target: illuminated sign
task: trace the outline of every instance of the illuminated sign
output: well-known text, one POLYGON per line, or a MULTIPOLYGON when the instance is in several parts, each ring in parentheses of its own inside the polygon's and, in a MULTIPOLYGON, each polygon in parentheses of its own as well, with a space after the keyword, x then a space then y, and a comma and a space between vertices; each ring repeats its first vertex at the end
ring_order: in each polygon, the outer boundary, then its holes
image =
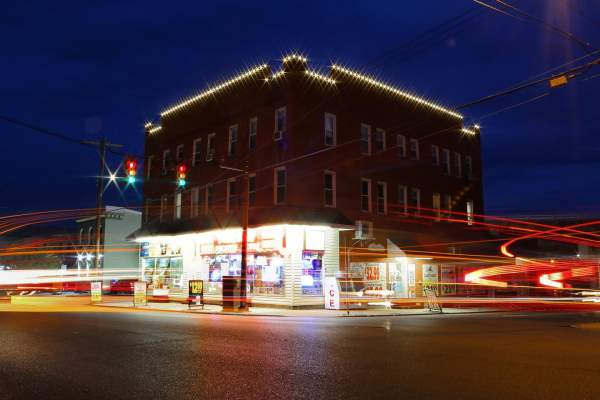
POLYGON ((94 303, 101 302, 102 300, 102 282, 100 281, 93 281, 95 282, 91 282, 91 302, 94 303))
POLYGON ((305 250, 325 250, 325 232, 323 231, 310 230, 306 230, 305 235, 305 250))
POLYGON ((325 299, 325 308, 329 309, 340 310, 340 287, 335 277, 327 277, 324 279, 325 299))

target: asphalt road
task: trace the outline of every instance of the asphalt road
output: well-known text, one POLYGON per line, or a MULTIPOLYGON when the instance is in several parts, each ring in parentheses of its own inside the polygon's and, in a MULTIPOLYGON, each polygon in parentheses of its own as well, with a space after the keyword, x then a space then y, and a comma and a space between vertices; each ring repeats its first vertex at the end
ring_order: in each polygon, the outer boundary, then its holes
POLYGON ((578 323, 600 320, 600 314, 510 314, 504 313, 409 317, 299 319, 279 317, 248 317, 147 312, 97 313, 16 313, 0 312, 0 399, 293 399, 558 399, 600 399, 600 329, 571 327, 578 323))

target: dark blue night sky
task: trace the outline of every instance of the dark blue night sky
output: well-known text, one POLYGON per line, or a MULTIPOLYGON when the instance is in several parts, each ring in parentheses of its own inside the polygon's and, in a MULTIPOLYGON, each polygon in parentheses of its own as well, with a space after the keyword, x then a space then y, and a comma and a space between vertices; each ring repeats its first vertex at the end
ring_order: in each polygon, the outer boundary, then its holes
MULTIPOLYGON (((165 108, 208 84, 258 62, 275 61, 293 49, 305 53, 317 68, 337 61, 373 72, 383 79, 451 106, 466 103, 530 78, 550 68, 586 54, 581 46, 532 22, 521 21, 487 10, 469 0, 343 1, 280 1, 274 2, 228 1, 210 2, 94 1, 37 2, 8 0, 0 13, 1 89, 0 114, 15 117, 49 129, 88 140, 104 135, 134 154, 143 154, 143 124, 165 108), (454 28, 430 30, 456 16, 454 28), (419 36, 412 46, 402 46, 419 36)), ((463 111, 468 120, 482 125, 486 212, 490 214, 600 213, 600 141, 598 137, 600 96, 600 65, 566 86, 552 91, 543 86, 463 111), (550 94, 522 106, 495 113, 545 93, 550 94)), ((92 150, 0 122, 2 175, 0 197, 0 214, 61 208, 94 207, 97 156, 92 150)), ((568 30, 600 48, 600 2, 531 0, 513 2, 527 11, 568 30)), ((108 191, 108 203, 116 205, 134 204, 140 199, 129 189, 123 199, 114 188, 108 191)), ((115 167, 121 159, 113 157, 109 163, 115 167)))

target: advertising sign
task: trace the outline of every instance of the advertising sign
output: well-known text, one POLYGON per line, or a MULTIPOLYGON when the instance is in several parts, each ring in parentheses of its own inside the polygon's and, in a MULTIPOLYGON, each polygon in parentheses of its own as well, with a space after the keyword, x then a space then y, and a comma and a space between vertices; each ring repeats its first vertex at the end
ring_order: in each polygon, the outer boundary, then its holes
POLYGON ((147 286, 146 282, 142 282, 136 281, 138 282, 134 282, 134 296, 133 300, 134 306, 141 305, 146 305, 147 303, 147 286))
POLYGON ((441 271, 442 293, 443 295, 456 294, 456 270, 455 266, 441 266, 441 271), (447 282, 449 284, 443 284, 447 282))
POLYGON ((423 281, 424 287, 428 287, 434 289, 437 295, 438 291, 438 264, 423 264, 423 281))
POLYGON ((204 307, 204 299, 203 297, 204 293, 204 289, 203 280, 188 280, 188 307, 190 308, 194 305, 200 306, 204 307))
POLYGON ((340 310, 340 288, 336 278, 334 277, 327 277, 324 279, 325 303, 325 308, 329 309, 340 310))
POLYGON ((101 302, 102 300, 102 282, 100 281, 93 281, 95 282, 91 282, 91 301, 92 303, 101 302))

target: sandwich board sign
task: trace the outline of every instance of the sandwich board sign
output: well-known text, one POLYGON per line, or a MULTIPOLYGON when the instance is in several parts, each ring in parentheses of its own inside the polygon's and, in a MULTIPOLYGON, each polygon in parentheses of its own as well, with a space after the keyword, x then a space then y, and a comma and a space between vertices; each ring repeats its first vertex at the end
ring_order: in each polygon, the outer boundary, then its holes
POLYGON ((91 296, 91 302, 94 303, 101 302, 102 300, 102 282, 100 281, 92 281, 94 282, 90 282, 91 286, 90 290, 91 296))
POLYGON ((337 281, 336 277, 325 277, 324 282, 324 288, 325 308, 329 309, 340 310, 340 287, 337 281))
POLYGON ((146 282, 142 282, 138 281, 134 283, 134 295, 133 300, 134 306, 141 305, 146 305, 147 303, 147 286, 146 282))

